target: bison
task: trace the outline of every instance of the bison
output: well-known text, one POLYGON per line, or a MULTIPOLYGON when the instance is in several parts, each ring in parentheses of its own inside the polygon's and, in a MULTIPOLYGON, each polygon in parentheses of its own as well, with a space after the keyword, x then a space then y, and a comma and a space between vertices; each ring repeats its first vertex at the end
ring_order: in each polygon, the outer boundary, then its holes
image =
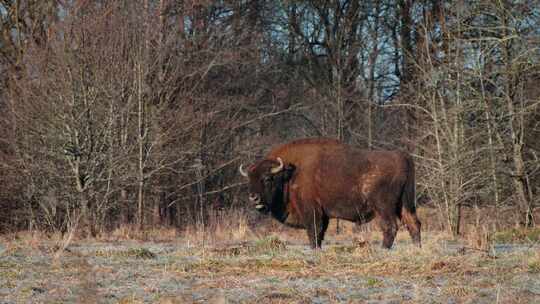
POLYGON ((416 214, 415 197, 415 176, 413 159, 406 153, 399 151, 366 151, 332 139, 318 138, 309 138, 294 141, 273 148, 264 159, 248 167, 247 173, 241 164, 239 170, 241 174, 249 179, 249 200, 257 210, 265 214, 269 213, 280 222, 288 226, 306 229, 312 249, 320 248, 326 232, 330 218, 342 219, 362 224, 377 218, 383 234, 382 247, 391 248, 398 229, 397 219, 401 220, 407 228, 414 243, 419 246, 421 242, 420 230, 421 224, 416 214))

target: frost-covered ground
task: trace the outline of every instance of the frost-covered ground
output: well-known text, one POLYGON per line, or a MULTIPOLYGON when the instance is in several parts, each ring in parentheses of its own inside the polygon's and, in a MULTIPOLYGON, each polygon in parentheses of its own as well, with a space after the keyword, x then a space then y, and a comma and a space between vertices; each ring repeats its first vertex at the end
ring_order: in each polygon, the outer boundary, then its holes
POLYGON ((536 244, 511 244, 490 246, 484 250, 473 249, 434 235, 426 235, 422 249, 415 248, 405 237, 389 251, 381 249, 375 241, 370 244, 360 242, 329 240, 323 250, 314 252, 301 243, 290 243, 274 237, 242 242, 189 245, 180 238, 162 243, 131 241, 107 242, 73 241, 64 252, 52 241, 29 242, 24 240, 3 241, 0 246, 0 303, 262 303, 533 303, 540 303, 540 247, 536 244))

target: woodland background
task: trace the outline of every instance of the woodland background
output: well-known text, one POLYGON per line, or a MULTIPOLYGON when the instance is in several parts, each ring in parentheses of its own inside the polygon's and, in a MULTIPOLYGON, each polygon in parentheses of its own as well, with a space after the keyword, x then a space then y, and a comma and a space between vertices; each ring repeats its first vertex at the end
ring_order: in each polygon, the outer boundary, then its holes
POLYGON ((540 1, 484 1, 386 0, 279 1, 85 0, 0 0, 0 232, 21 230, 66 231, 73 227, 87 235, 96 235, 127 224, 139 228, 170 226, 181 229, 190 223, 205 226, 215 210, 246 210, 244 181, 236 170, 240 163, 249 163, 262 156, 272 145, 300 137, 327 136, 369 149, 404 149, 415 155, 418 204, 436 209, 442 228, 460 234, 464 209, 490 210, 496 222, 532 226, 540 220, 533 215, 540 205, 540 1))

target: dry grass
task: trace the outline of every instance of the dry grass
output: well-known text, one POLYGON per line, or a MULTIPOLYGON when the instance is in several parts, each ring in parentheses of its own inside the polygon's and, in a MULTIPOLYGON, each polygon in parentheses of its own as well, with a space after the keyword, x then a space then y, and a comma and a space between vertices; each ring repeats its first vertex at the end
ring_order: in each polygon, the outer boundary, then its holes
POLYGON ((1 236, 0 259, 0 302, 51 302, 74 303, 88 302, 123 303, 302 303, 322 302, 327 303, 363 303, 371 301, 414 303, 480 302, 487 303, 525 303, 540 302, 540 244, 530 237, 531 233, 521 231, 501 245, 492 225, 470 225, 464 236, 457 239, 442 231, 424 231, 422 249, 413 246, 405 229, 400 229, 393 250, 380 249, 381 236, 374 224, 359 228, 349 223, 341 222, 341 234, 336 234, 336 222, 332 221, 322 250, 314 251, 308 248, 305 232, 273 224, 250 227, 248 214, 220 212, 213 215, 205 228, 193 224, 180 231, 173 229, 158 229, 138 232, 130 227, 123 227, 108 235, 93 239, 78 239, 72 235, 47 235, 31 232, 1 236))
POLYGON ((7 301, 25 302, 47 298, 57 302, 79 302, 89 299, 95 302, 126 303, 308 303, 319 301, 330 303, 361 303, 372 300, 416 303, 457 301, 514 303, 540 301, 540 254, 537 247, 526 249, 520 247, 508 252, 488 252, 471 248, 467 239, 457 241, 444 233, 425 233, 423 248, 412 246, 407 233, 400 231, 394 250, 382 250, 377 239, 367 241, 362 238, 341 241, 342 235, 333 238, 332 233, 322 251, 313 251, 299 241, 289 242, 275 234, 258 239, 253 232, 252 238, 235 241, 214 240, 212 244, 208 241, 203 248, 196 239, 189 242, 180 238, 170 242, 160 242, 124 240, 113 243, 93 240, 74 240, 56 264, 46 262, 54 260, 55 251, 42 250, 54 246, 55 241, 44 239, 38 242, 35 235, 29 234, 8 240, 0 257, 0 285, 9 287, 0 291, 7 301))

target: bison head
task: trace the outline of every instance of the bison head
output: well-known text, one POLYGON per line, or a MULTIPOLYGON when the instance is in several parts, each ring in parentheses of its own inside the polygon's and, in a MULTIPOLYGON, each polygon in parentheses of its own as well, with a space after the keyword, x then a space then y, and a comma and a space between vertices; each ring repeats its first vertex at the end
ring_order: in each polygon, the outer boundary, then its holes
POLYGON ((249 179, 249 201, 254 204, 256 209, 261 212, 266 213, 270 211, 275 215, 282 214, 286 203, 284 200, 284 186, 291 178, 296 167, 291 164, 285 164, 279 156, 276 160, 272 160, 266 159, 250 167, 246 173, 241 165, 239 168, 241 174, 249 179))

